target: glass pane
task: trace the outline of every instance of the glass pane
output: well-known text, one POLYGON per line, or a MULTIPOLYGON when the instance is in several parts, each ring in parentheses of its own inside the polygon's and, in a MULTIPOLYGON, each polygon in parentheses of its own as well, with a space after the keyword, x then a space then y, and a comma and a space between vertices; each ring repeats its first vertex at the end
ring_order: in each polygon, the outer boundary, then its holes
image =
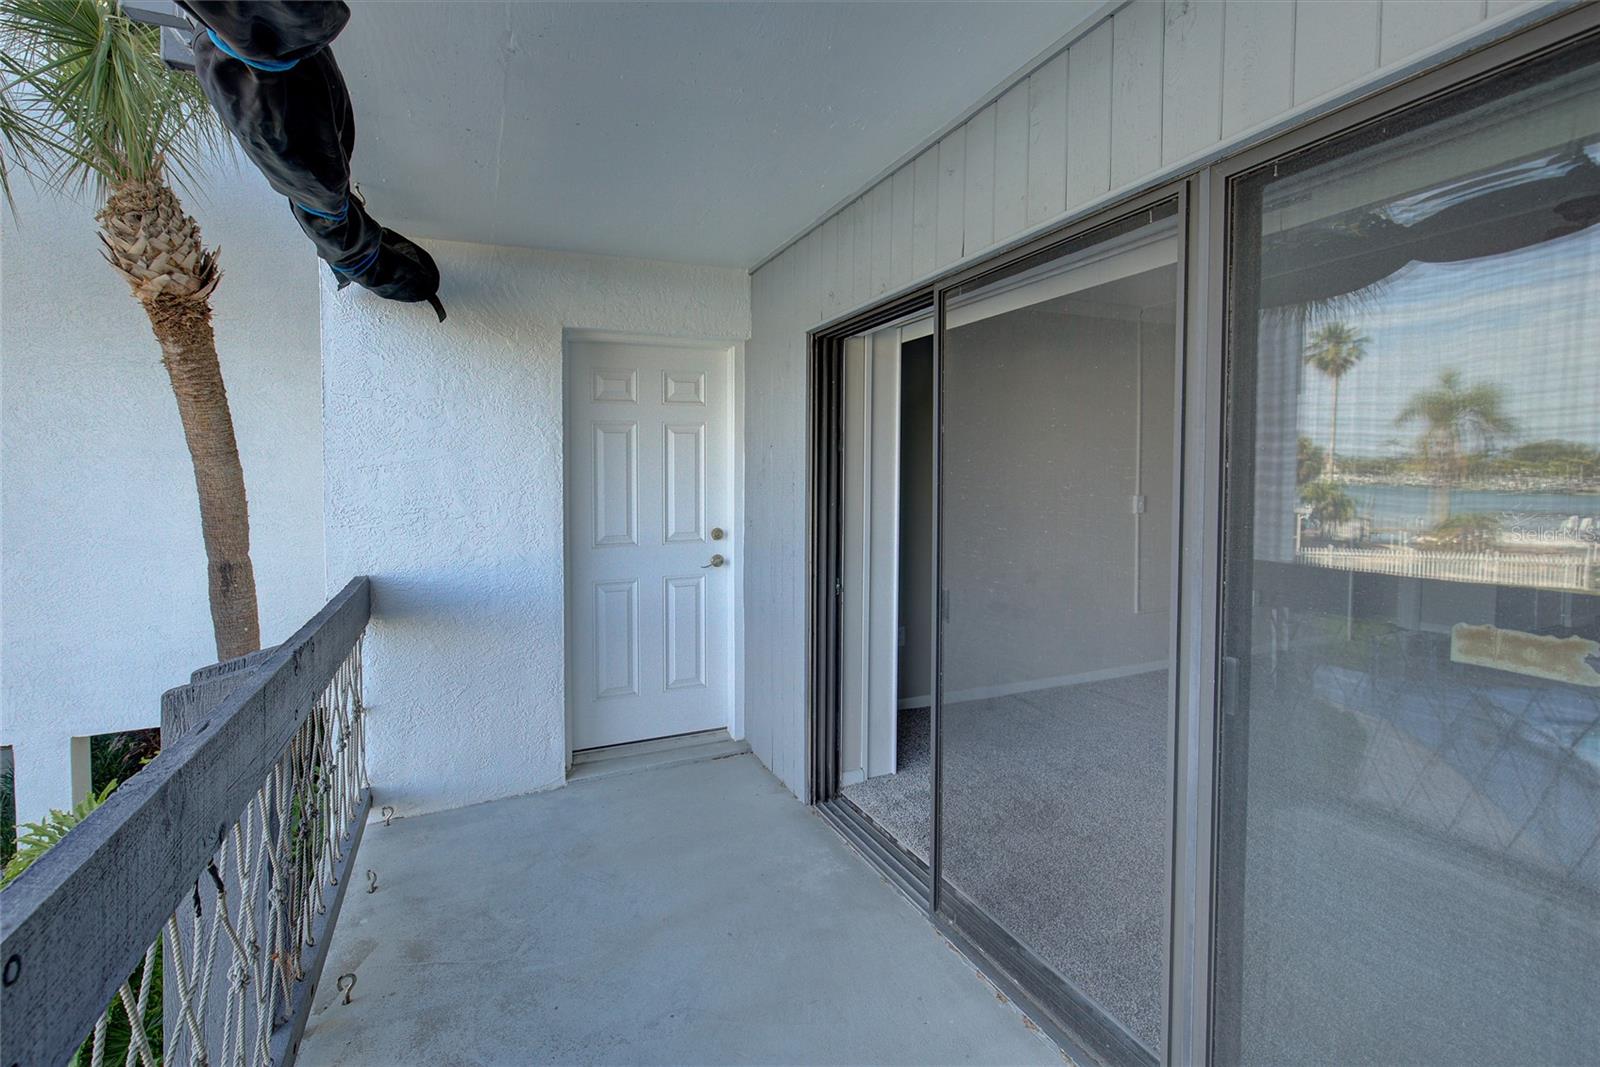
POLYGON ((1600 467, 1600 72, 1569 53, 1248 175, 1233 188, 1226 533, 1214 1036, 1219 1063, 1572 1064, 1600 1059, 1600 467))
POLYGON ((947 887, 984 912, 1063 979, 1069 997, 1156 1051, 1162 1034, 1170 795, 1168 761, 1176 380, 1177 225, 1172 204, 1039 263, 1028 263, 947 300, 942 362, 941 578, 947 598, 940 655, 941 869, 947 887))

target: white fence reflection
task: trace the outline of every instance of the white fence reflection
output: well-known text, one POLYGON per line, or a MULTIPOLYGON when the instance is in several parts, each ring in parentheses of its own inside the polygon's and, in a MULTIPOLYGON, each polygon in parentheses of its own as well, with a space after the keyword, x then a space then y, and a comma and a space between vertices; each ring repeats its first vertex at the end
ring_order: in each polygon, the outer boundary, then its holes
POLYGON ((1422 550, 1407 547, 1351 548, 1333 547, 1302 547, 1296 554, 1297 562, 1322 567, 1395 576, 1585 592, 1600 592, 1600 546, 1587 546, 1581 553, 1559 554, 1550 553, 1462 552, 1422 550))

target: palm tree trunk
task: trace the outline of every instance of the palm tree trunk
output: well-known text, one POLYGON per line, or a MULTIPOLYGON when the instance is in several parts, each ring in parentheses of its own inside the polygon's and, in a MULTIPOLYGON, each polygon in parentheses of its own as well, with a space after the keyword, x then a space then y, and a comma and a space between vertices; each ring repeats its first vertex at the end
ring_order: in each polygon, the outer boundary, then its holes
POLYGON ((209 599, 218 658, 224 660, 258 650, 260 639, 256 585, 250 556, 248 506, 243 473, 214 339, 208 301, 162 296, 145 303, 172 385, 194 471, 208 571, 209 599))
POLYGON ((255 578, 249 552, 249 522, 245 483, 212 328, 209 297, 221 276, 212 253, 204 247, 198 227, 163 180, 154 179, 117 184, 99 215, 107 260, 123 275, 148 314, 175 396, 195 476, 208 569, 209 600, 218 659, 232 658, 259 649, 260 636, 255 578))
POLYGON ((1332 380, 1332 398, 1330 422, 1330 440, 1325 465, 1325 476, 1332 477, 1336 472, 1336 440, 1340 379, 1336 375, 1332 380))

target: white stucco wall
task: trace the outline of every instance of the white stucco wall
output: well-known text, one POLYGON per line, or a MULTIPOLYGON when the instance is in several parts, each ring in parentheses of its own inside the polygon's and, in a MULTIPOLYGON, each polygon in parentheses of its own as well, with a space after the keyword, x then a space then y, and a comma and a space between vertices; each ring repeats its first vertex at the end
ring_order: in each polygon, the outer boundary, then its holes
MULTIPOLYGON (((193 474, 173 398, 148 321, 123 282, 101 259, 91 201, 41 195, 22 183, 15 215, 0 207, 0 614, 0 744, 15 746, 18 813, 25 820, 70 803, 70 738, 159 724, 159 694, 215 658, 193 474)), ((214 299, 216 334, 246 475, 264 642, 282 641, 321 606, 323 595, 322 465, 316 259, 279 197, 251 170, 224 163, 207 182, 208 196, 184 196, 210 245, 220 246, 224 277, 214 299)))
POLYGON ((322 292, 329 591, 360 573, 372 577, 374 600, 364 657, 371 775, 377 800, 409 815, 545 788, 563 782, 566 753, 563 623, 562 351, 566 328, 740 342, 749 334, 749 277, 742 271, 457 243, 428 243, 443 272, 442 296, 450 318, 437 325, 428 307, 393 304, 325 282, 322 292))
MULTIPOLYGON (((1190 173, 1210 158, 1568 5, 1547 0, 1133 0, 1108 6, 1069 47, 1015 78, 1007 88, 839 210, 820 220, 752 274, 753 327, 746 358, 746 732, 756 754, 798 795, 805 782, 805 513, 793 504, 805 494, 806 331, 989 255, 1003 246, 1113 205, 1144 185, 1190 173)), ((885 146, 886 164, 912 146, 885 146)), ((1063 34, 1077 18, 1063 10, 1063 34)))

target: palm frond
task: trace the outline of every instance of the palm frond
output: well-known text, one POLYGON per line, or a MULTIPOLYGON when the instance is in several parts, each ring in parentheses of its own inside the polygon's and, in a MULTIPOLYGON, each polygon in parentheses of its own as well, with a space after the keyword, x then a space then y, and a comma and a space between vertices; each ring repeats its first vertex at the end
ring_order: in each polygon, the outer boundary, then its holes
POLYGON ((0 875, 0 887, 7 886, 107 800, 119 783, 111 781, 98 793, 92 792, 82 801, 69 810, 51 809, 43 820, 24 823, 18 828, 17 850, 0 875))
POLYGON ((227 149, 227 137, 193 76, 169 69, 161 60, 159 29, 131 21, 119 12, 115 0, 0 0, 0 139, 7 158, 0 166, 0 178, 9 199, 11 167, 25 171, 55 190, 74 191, 90 186, 101 196, 108 186, 168 174, 184 186, 195 183, 207 159, 227 149))

